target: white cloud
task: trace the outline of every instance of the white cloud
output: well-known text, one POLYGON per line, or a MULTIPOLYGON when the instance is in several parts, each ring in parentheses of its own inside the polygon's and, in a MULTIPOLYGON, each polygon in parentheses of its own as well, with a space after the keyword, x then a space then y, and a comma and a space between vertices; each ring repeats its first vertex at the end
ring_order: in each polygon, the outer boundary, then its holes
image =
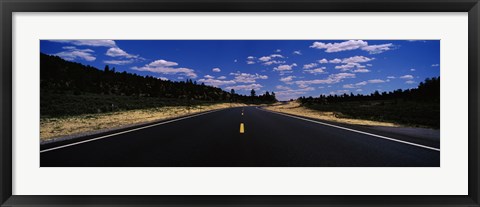
POLYGON ((263 86, 259 84, 251 84, 247 85, 238 85, 226 87, 227 90, 232 90, 230 89, 238 90, 242 90, 249 91, 253 89, 256 90, 260 90, 263 86))
POLYGON ((342 88, 350 88, 348 89, 352 88, 356 88, 357 87, 353 85, 355 84, 347 84, 342 86, 344 87, 342 88))
POLYGON ((441 65, 437 64, 433 64, 430 66, 435 67, 439 67, 441 65))
POLYGON ((334 91, 331 91, 330 93, 331 95, 338 94, 345 94, 351 92, 348 90, 338 90, 334 91))
POLYGON ((133 58, 138 58, 138 55, 133 55, 129 54, 123 50, 117 47, 112 47, 107 50, 106 55, 112 57, 116 57, 133 58))
POLYGON ((413 68, 411 68, 411 69, 409 70, 413 72, 417 70, 413 68))
POLYGON ((362 68, 362 65, 358 63, 347 63, 347 64, 336 66, 335 65, 335 69, 339 69, 343 71, 347 71, 352 69, 356 67, 358 68, 362 68))
POLYGON ((351 73, 340 73, 336 74, 332 74, 330 75, 325 79, 320 79, 301 81, 297 81, 295 82, 297 85, 301 85, 320 84, 332 84, 337 83, 347 78, 354 78, 356 77, 355 74, 351 73))
POLYGON ((234 73, 230 73, 230 75, 234 75, 235 76, 234 81, 240 83, 255 83, 257 79, 268 79, 268 76, 264 75, 254 74, 245 73, 238 72, 234 73))
POLYGON ((212 71, 215 72, 221 72, 221 69, 219 68, 213 68, 212 71))
POLYGON ((322 74, 326 72, 325 71, 326 67, 320 67, 322 68, 318 68, 312 69, 304 70, 305 72, 316 75, 318 74, 322 74))
POLYGON ((52 42, 66 43, 75 45, 80 46, 88 46, 101 47, 99 46, 108 47, 116 47, 116 45, 115 41, 111 40, 48 40, 52 42))
POLYGON ((105 60, 104 62, 105 64, 118 65, 124 65, 129 64, 134 62, 134 60, 132 59, 128 59, 130 60, 105 60))
POLYGON ((297 51, 293 51, 293 54, 296 55, 302 55, 301 51, 299 50, 297 51))
POLYGON ((63 46, 62 49, 71 50, 77 50, 77 48, 73 46, 63 46))
POLYGON ((355 69, 357 70, 353 70, 353 72, 358 73, 366 73, 371 71, 367 69, 355 69))
POLYGON ((318 62, 322 64, 324 64, 330 62, 326 59, 324 58, 318 61, 318 62))
POLYGON ((278 52, 276 53, 283 51, 280 49, 276 49, 275 52, 278 52))
POLYGON ((417 82, 410 80, 409 80, 404 83, 408 84, 415 84, 417 82))
POLYGON ((162 60, 157 60, 145 65, 146 66, 140 67, 132 67, 131 69, 139 71, 146 71, 163 74, 182 74, 191 78, 196 78, 197 76, 193 69, 185 68, 175 68, 172 66, 178 66, 178 63, 161 59, 162 60))
POLYGON ((221 76, 216 79, 223 80, 227 78, 225 76, 221 76))
MULTIPOLYGON (((272 54, 268 56, 263 56, 257 59, 261 61, 261 62, 265 62, 262 64, 266 65, 279 64, 285 63, 285 61, 273 60, 276 58, 283 58, 285 57, 279 54, 272 54)), ((247 64, 249 64, 248 62, 247 60, 247 64)), ((251 61, 250 59, 249 61, 251 61)))
POLYGON ((311 48, 319 49, 323 49, 328 53, 346 51, 360 49, 368 52, 371 54, 377 54, 390 50, 394 46, 391 43, 378 45, 368 45, 368 42, 361 40, 348 40, 348 41, 333 43, 314 42, 310 47, 311 48))
POLYGON ((262 64, 267 65, 277 64, 281 64, 285 63, 285 61, 281 61, 273 60, 271 61, 265 62, 262 64))
POLYGON ((285 100, 297 98, 300 95, 306 94, 307 92, 316 90, 312 87, 308 87, 297 89, 292 89, 288 87, 284 87, 286 88, 280 89, 281 90, 274 93, 276 93, 276 97, 280 100, 285 100))
POLYGON ((370 58, 362 56, 352 56, 354 57, 344 58, 342 61, 342 63, 362 63, 371 61, 375 59, 376 58, 370 58))
POLYGON ((334 77, 334 79, 341 79, 350 78, 354 78, 356 77, 355 74, 347 73, 340 73, 336 74, 333 74, 328 77, 334 77))
POLYGON ((393 76, 387 76, 387 79, 395 79, 397 77, 393 76))
POLYGON ((371 54, 377 54, 390 50, 393 45, 394 44, 389 43, 388 44, 374 45, 373 45, 362 47, 362 50, 367 51, 371 54))
MULTIPOLYGON (((344 65, 335 66, 336 69, 341 69, 339 70, 346 71, 356 68, 357 70, 353 72, 368 72, 370 71, 364 68, 367 66, 359 64, 371 61, 375 59, 376 58, 370 58, 362 56, 352 56, 354 57, 345 58, 341 60, 341 63, 344 63, 344 65)), ((338 61, 339 60, 335 61, 338 62, 338 61)))
POLYGON ((284 77, 279 80, 287 84, 294 84, 292 83, 293 79, 294 78, 296 77, 294 76, 286 76, 288 77, 284 77))
POLYGON ((373 80, 368 80, 368 83, 374 83, 372 84, 379 83, 383 83, 386 81, 379 79, 371 79, 373 80))
POLYGON ((291 88, 286 86, 278 85, 277 84, 276 89, 281 90, 291 90, 291 88))
POLYGON ((355 84, 349 84, 343 85, 343 88, 358 88, 358 87, 367 85, 369 83, 366 81, 361 81, 363 82, 359 82, 355 84))
POLYGON ((177 66, 178 64, 178 63, 170 61, 167 61, 162 59, 160 60, 156 60, 148 64, 147 65, 151 67, 166 67, 177 66))
MULTIPOLYGON (((49 40, 49 41, 61 43, 70 44, 78 46, 102 47, 111 47, 107 50, 106 55, 112 57, 120 57, 130 59, 144 59, 137 55, 133 55, 128 53, 121 49, 116 45, 115 41, 111 40, 49 40)), ((134 61, 128 60, 105 60, 104 63, 116 65, 123 65, 132 63, 134 61)), ((94 60, 90 60, 88 61, 92 61, 94 60)))
POLYGON ((303 84, 298 84, 297 86, 300 88, 307 88, 311 86, 304 84, 303 84))
POLYGON ((211 79, 216 78, 213 76, 209 75, 205 75, 204 78, 211 79))
POLYGON ((264 62, 268 61, 272 59, 272 57, 268 56, 262 56, 264 57, 260 57, 259 60, 264 62))
POLYGON ((332 43, 314 42, 310 47, 310 48, 323 49, 325 49, 325 52, 331 53, 332 52, 337 52, 358 49, 362 47, 368 46, 368 43, 361 40, 348 40, 348 41, 337 43, 332 43))
POLYGON ((177 77, 177 79, 182 80, 185 78, 181 76, 179 77, 177 77))
POLYGON ((342 61, 342 60, 338 58, 336 58, 329 61, 331 63, 335 63, 335 64, 343 62, 342 61))
POLYGON ((314 63, 311 63, 303 65, 303 69, 310 69, 315 67, 319 64, 314 63))
POLYGON ((234 61, 235 63, 239 61, 237 60, 236 58, 234 61))
POLYGON ((298 66, 296 65, 298 64, 294 63, 290 65, 279 65, 279 66, 274 68, 275 71, 288 71, 294 69, 292 68, 298 66))
POLYGON ((157 77, 158 79, 166 81, 169 80, 168 78, 164 77, 157 77))
POLYGON ((361 81, 363 82, 359 82, 354 85, 358 86, 362 86, 367 85, 367 81, 361 81))
POLYGON ((400 77, 402 79, 411 79, 415 78, 411 75, 405 75, 400 77))
POLYGON ((72 61, 76 59, 82 59, 88 61, 92 61, 96 60, 96 58, 93 53, 94 53, 94 51, 90 49, 79 49, 75 47, 71 46, 67 46, 65 47, 61 47, 66 50, 55 54, 52 54, 58 56, 66 60, 72 61))
POLYGON ((246 62, 248 64, 255 64, 255 61, 256 57, 252 56, 248 56, 246 62))
POLYGON ((359 92, 364 91, 362 89, 358 89, 355 91, 359 92))

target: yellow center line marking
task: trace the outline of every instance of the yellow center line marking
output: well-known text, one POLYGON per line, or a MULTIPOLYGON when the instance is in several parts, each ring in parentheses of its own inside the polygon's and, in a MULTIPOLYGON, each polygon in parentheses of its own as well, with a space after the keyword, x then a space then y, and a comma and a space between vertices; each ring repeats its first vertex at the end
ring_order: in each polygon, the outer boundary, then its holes
POLYGON ((242 123, 240 123, 240 133, 244 133, 244 124, 242 123))

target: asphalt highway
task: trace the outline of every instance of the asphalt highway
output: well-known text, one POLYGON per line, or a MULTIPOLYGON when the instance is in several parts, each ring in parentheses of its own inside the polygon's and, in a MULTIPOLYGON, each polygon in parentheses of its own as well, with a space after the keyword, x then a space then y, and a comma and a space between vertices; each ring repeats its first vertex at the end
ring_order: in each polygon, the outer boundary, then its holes
POLYGON ((244 107, 220 110, 161 122, 154 125, 140 127, 94 137, 88 137, 77 142, 73 141, 40 146, 40 167, 290 167, 417 167, 440 167, 440 143, 370 130, 355 126, 343 125, 271 112, 255 107, 244 107))

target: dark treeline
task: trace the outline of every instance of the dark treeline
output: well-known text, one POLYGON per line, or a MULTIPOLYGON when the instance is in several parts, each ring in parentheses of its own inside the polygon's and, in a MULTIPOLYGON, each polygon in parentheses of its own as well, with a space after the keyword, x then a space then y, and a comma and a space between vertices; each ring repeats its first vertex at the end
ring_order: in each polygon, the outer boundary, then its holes
POLYGON ((330 104, 343 102, 356 101, 371 101, 392 100, 401 99, 407 101, 434 102, 440 102, 440 77, 435 77, 433 78, 427 78, 425 82, 421 82, 417 88, 404 90, 400 89, 388 92, 383 92, 381 93, 377 91, 368 95, 357 94, 356 95, 352 93, 348 94, 336 95, 321 95, 318 97, 300 97, 299 100, 302 104, 307 104, 311 103, 318 104, 330 104))
POLYGON ((238 94, 233 90, 228 92, 216 87, 199 84, 195 81, 189 80, 177 82, 167 80, 163 80, 150 76, 142 76, 135 74, 125 72, 116 72, 114 68, 110 68, 107 64, 103 71, 91 66, 64 60, 56 56, 52 56, 41 53, 40 75, 42 93, 51 93, 58 94, 73 93, 74 95, 95 94, 124 96, 147 97, 151 97, 218 102, 228 102, 251 103, 255 104, 276 102, 275 94, 267 92, 261 95, 257 95, 253 89, 250 95, 244 95, 238 94))
POLYGON ((430 78, 419 84, 417 88, 404 90, 400 89, 388 92, 381 92, 376 91, 368 95, 357 94, 327 95, 329 96, 321 95, 318 97, 300 97, 298 100, 302 105, 311 109, 322 111, 333 111, 337 117, 352 118, 371 120, 392 122, 410 126, 420 126, 440 129, 440 77, 435 78, 430 78))

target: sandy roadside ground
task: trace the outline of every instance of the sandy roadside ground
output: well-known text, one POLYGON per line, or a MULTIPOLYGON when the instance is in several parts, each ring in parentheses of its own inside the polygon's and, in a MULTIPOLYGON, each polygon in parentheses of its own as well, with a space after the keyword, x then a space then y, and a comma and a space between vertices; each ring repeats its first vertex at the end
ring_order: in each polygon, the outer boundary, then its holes
POLYGON ((289 114, 302 116, 312 118, 329 121, 348 124, 368 126, 375 126, 396 127, 400 127, 402 126, 394 123, 374 121, 357 119, 344 118, 340 118, 335 116, 334 112, 325 112, 313 110, 302 106, 298 102, 294 101, 290 101, 285 104, 283 103, 279 103, 269 106, 263 108, 272 111, 281 112, 289 114))
POLYGON ((44 118, 40 120, 40 137, 41 141, 46 141, 66 136, 84 133, 88 132, 97 131, 131 125, 173 118, 190 114, 226 108, 246 106, 245 104, 233 103, 223 103, 204 106, 194 106, 189 110, 184 107, 163 107, 147 109, 134 110, 108 113, 98 114, 91 114, 61 118, 44 118))

